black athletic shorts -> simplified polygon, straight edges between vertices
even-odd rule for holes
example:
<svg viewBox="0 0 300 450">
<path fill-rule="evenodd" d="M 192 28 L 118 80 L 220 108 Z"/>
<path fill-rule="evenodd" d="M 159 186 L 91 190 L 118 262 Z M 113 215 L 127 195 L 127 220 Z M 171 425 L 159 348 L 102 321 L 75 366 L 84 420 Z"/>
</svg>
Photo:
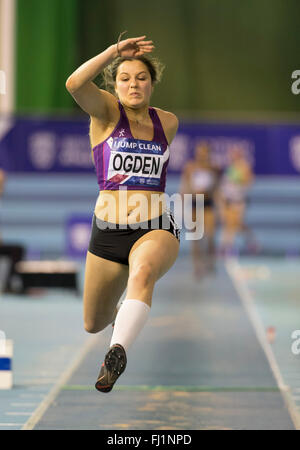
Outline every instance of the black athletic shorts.
<svg viewBox="0 0 300 450">
<path fill-rule="evenodd" d="M 126 224 L 116 224 L 104 221 L 101 220 L 94 215 L 93 220 L 91 237 L 88 250 L 93 254 L 100 257 L 126 265 L 128 265 L 128 257 L 131 249 L 135 242 L 143 235 L 153 230 L 160 229 L 168 231 L 176 237 L 180 242 L 180 230 L 173 217 L 171 212 L 167 211 L 160 216 L 148 221 L 128 225 Z"/>
</svg>

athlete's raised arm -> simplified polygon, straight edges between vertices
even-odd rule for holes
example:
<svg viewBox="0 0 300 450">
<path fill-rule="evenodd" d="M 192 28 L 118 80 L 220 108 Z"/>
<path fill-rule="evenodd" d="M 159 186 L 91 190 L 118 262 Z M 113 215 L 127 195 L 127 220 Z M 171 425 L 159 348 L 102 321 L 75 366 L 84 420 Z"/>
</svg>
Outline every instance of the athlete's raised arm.
<svg viewBox="0 0 300 450">
<path fill-rule="evenodd" d="M 112 45 L 101 53 L 84 63 L 69 76 L 66 82 L 66 87 L 69 92 L 82 109 L 92 117 L 96 117 L 104 122 L 109 121 L 110 117 L 109 111 L 110 107 L 115 107 L 117 102 L 116 98 L 111 94 L 105 90 L 99 89 L 93 81 L 104 69 L 108 65 L 117 57 L 133 57 L 140 56 L 146 53 L 152 52 L 154 47 L 152 41 L 146 41 L 144 36 L 135 38 L 131 38 L 124 40 Z"/>
</svg>

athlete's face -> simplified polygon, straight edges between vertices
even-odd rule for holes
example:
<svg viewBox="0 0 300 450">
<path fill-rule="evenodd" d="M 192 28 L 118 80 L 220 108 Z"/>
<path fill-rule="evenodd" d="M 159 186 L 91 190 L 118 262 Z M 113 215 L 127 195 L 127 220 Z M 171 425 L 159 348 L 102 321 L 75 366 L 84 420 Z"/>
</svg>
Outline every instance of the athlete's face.
<svg viewBox="0 0 300 450">
<path fill-rule="evenodd" d="M 115 90 L 122 104 L 134 108 L 138 108 L 147 104 L 149 104 L 151 95 L 153 90 L 151 76 L 147 67 L 142 61 L 136 60 L 131 61 L 123 61 L 118 68 L 116 79 Z"/>
</svg>

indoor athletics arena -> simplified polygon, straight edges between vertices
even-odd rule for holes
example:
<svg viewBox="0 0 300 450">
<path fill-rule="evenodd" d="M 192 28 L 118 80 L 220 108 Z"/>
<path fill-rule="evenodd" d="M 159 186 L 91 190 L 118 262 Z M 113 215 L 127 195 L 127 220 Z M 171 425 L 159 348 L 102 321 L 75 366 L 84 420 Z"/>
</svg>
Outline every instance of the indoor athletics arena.
<svg viewBox="0 0 300 450">
<path fill-rule="evenodd" d="M 149 431 L 135 446 L 175 444 L 167 439 L 183 437 L 174 443 L 191 446 L 192 430 L 300 430 L 300 207 L 300 125 L 299 2 L 276 0 L 171 0 L 144 2 L 136 0 L 0 0 L 0 430 L 99 430 L 105 433 L 107 445 L 127 445 L 126 437 Z M 98 223 L 123 224 L 121 209 L 130 203 L 121 199 L 122 190 L 132 196 L 137 190 L 145 198 L 162 192 L 167 203 L 170 229 L 125 229 L 100 229 Z M 102 219 L 99 203 L 108 191 L 118 201 L 118 220 Z M 126 214 L 147 225 L 157 214 L 142 219 L 142 207 L 137 201 Z M 141 57 L 152 58 L 152 68 L 164 69 L 160 83 Z M 113 90 L 108 95 L 103 72 L 111 74 Z"/>
</svg>

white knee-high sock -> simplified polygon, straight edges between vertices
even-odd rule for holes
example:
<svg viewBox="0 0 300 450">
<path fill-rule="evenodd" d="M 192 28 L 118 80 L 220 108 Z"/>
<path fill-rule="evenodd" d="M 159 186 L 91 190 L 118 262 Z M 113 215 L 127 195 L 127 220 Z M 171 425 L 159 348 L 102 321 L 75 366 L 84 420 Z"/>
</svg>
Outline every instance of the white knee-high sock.
<svg viewBox="0 0 300 450">
<path fill-rule="evenodd" d="M 134 341 L 142 329 L 146 322 L 150 311 L 150 307 L 145 303 L 139 300 L 133 299 L 127 299 L 123 301 L 123 302 L 117 314 L 115 321 L 113 334 L 111 340 L 110 347 L 115 344 L 121 344 L 124 348 L 126 352 L 130 346 Z"/>
</svg>

